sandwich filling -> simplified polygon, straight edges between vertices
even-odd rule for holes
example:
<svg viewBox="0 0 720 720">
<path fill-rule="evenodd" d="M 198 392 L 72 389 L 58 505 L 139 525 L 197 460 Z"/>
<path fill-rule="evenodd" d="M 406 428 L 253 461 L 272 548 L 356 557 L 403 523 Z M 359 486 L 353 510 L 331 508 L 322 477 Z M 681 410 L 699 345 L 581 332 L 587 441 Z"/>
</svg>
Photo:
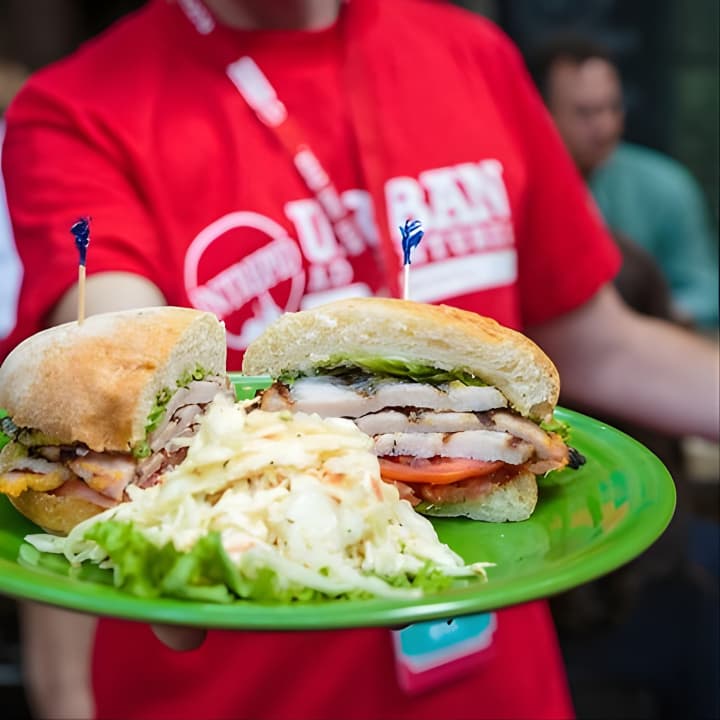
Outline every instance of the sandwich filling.
<svg viewBox="0 0 720 720">
<path fill-rule="evenodd" d="M 373 439 L 375 452 L 379 458 L 383 479 L 396 485 L 404 497 L 416 506 L 423 502 L 437 504 L 474 501 L 524 472 L 542 474 L 568 466 L 577 467 L 581 457 L 568 448 L 560 434 L 548 431 L 510 407 L 507 399 L 498 389 L 462 372 L 446 372 L 420 366 L 382 361 L 384 373 L 369 374 L 375 364 L 363 361 L 361 366 L 344 365 L 319 369 L 317 375 L 280 379 L 263 393 L 261 409 L 316 413 L 323 417 L 342 417 L 352 419 L 359 428 Z"/>
<path fill-rule="evenodd" d="M 126 452 L 97 452 L 82 442 L 60 443 L 36 430 L 16 427 L 9 418 L 2 418 L 2 429 L 10 439 L 0 453 L 0 492 L 15 498 L 27 490 L 80 499 L 107 509 L 129 498 L 126 491 L 130 485 L 148 487 L 158 482 L 161 474 L 182 462 L 188 449 L 177 443 L 178 438 L 190 438 L 197 432 L 199 419 L 213 399 L 222 394 L 235 398 L 226 377 L 208 374 L 199 367 L 178 379 L 175 388 L 165 388 L 157 395 L 155 405 L 148 419 L 145 438 Z"/>
</svg>

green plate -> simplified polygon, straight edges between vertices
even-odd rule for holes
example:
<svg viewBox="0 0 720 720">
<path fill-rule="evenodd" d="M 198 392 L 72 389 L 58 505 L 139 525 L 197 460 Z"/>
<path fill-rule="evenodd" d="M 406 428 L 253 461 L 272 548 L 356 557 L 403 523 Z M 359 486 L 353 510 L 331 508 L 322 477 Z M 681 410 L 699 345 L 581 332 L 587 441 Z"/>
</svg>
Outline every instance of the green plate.
<svg viewBox="0 0 720 720">
<path fill-rule="evenodd" d="M 548 596 L 582 584 L 623 565 L 649 547 L 666 528 L 675 506 L 675 487 L 667 470 L 651 452 L 623 433 L 593 419 L 565 409 L 557 409 L 557 416 L 571 425 L 573 443 L 588 459 L 580 471 L 564 470 L 555 474 L 556 485 L 542 488 L 537 508 L 531 519 L 521 523 L 489 524 L 463 519 L 432 519 L 439 536 L 468 562 L 489 561 L 497 564 L 488 570 L 488 581 L 429 595 L 413 601 L 378 599 L 278 605 L 239 601 L 229 606 L 168 599 L 145 600 L 126 594 L 109 584 L 109 573 L 94 568 L 71 570 L 60 556 L 50 556 L 47 564 L 29 565 L 19 557 L 24 535 L 38 529 L 18 514 L 4 497 L 0 498 L 0 593 L 95 614 L 152 622 L 235 629 L 316 629 L 399 625 L 490 610 Z M 267 379 L 234 377 L 239 395 L 252 395 Z"/>
</svg>

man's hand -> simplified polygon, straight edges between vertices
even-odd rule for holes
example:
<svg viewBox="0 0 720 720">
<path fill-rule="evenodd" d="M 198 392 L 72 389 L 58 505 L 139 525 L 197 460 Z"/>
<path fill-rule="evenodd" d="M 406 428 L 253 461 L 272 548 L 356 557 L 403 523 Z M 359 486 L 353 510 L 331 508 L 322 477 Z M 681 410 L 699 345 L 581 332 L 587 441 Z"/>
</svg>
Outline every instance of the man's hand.
<svg viewBox="0 0 720 720">
<path fill-rule="evenodd" d="M 22 657 L 23 681 L 34 718 L 89 720 L 94 717 L 94 706 L 91 688 L 91 651 L 96 620 L 93 616 L 68 611 L 35 603 L 26 602 L 18 604 L 22 644 Z"/>
<path fill-rule="evenodd" d="M 152 628 L 154 634 L 160 641 L 172 650 L 181 651 L 187 651 L 196 649 L 202 645 L 207 635 L 207 631 L 203 629 L 165 625 L 153 625 Z"/>
</svg>

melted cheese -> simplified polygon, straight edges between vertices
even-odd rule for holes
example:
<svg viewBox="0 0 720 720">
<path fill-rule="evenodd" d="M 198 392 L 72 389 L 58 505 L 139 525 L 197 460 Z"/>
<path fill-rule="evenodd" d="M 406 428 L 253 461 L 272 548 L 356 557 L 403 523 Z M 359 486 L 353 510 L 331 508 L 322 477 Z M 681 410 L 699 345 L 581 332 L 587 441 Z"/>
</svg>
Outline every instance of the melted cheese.
<svg viewBox="0 0 720 720">
<path fill-rule="evenodd" d="M 59 487 L 65 482 L 69 475 L 68 471 L 58 470 L 47 473 L 39 473 L 17 470 L 4 473 L 0 476 L 0 493 L 8 495 L 12 497 L 17 497 L 23 492 L 27 490 L 31 490 L 42 492 L 53 490 Z"/>
</svg>

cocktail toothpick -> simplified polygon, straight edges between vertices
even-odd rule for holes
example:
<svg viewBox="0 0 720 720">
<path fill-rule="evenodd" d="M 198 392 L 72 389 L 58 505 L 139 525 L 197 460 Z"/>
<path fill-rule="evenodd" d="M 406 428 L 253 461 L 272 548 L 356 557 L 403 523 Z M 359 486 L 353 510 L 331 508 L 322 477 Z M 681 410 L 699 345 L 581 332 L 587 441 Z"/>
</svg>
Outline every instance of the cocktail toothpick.
<svg viewBox="0 0 720 720">
<path fill-rule="evenodd" d="M 405 225 L 399 227 L 402 240 L 404 277 L 403 280 L 403 299 L 410 300 L 410 276 L 411 250 L 417 246 L 424 236 L 424 232 L 421 228 L 421 221 L 417 220 L 406 220 Z"/>
<path fill-rule="evenodd" d="M 79 254 L 78 279 L 78 325 L 83 323 L 85 315 L 85 292 L 86 270 L 86 256 L 90 238 L 89 235 L 89 217 L 84 217 L 79 219 L 72 225 L 70 230 L 74 237 Z"/>
</svg>

